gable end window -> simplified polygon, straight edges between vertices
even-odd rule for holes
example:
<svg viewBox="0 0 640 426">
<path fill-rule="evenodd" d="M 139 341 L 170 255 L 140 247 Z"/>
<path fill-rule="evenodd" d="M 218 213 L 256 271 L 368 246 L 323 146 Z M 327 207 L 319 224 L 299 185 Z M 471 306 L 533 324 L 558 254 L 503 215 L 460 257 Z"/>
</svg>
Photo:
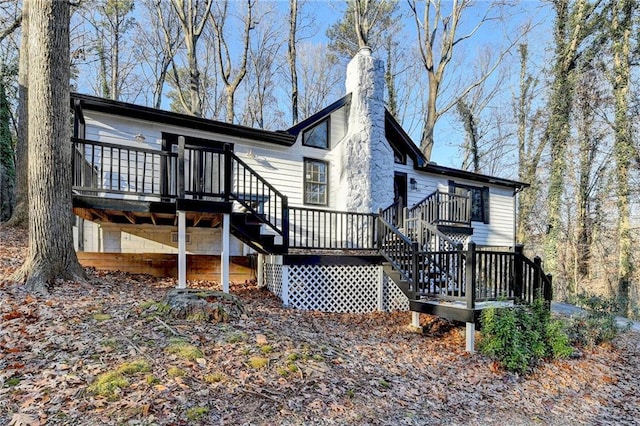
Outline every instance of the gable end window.
<svg viewBox="0 0 640 426">
<path fill-rule="evenodd" d="M 328 163 L 323 161 L 304 158 L 304 204 L 321 205 L 328 206 Z"/>
<path fill-rule="evenodd" d="M 450 193 L 453 193 L 463 195 L 469 194 L 471 202 L 471 221 L 482 222 L 488 225 L 489 221 L 489 187 L 481 187 L 468 185 L 458 184 L 452 181 L 449 182 Z"/>
<path fill-rule="evenodd" d="M 318 148 L 329 149 L 329 118 L 327 118 L 318 123 L 312 127 L 309 128 L 303 132 L 302 140 L 302 144 L 306 146 L 310 146 Z"/>
</svg>

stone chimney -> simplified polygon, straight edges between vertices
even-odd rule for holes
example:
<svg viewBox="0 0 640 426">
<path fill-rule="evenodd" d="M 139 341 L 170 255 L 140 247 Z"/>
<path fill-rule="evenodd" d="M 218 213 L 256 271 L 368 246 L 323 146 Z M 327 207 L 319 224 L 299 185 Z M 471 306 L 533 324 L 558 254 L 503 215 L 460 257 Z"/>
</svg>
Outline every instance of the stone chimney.
<svg viewBox="0 0 640 426">
<path fill-rule="evenodd" d="M 394 158 L 392 150 L 385 138 L 384 69 L 383 62 L 372 57 L 370 48 L 362 48 L 347 65 L 346 92 L 352 94 L 347 133 L 342 143 L 340 182 L 338 198 L 338 208 L 345 211 L 369 213 L 388 206 L 394 201 L 393 174 Z"/>
</svg>

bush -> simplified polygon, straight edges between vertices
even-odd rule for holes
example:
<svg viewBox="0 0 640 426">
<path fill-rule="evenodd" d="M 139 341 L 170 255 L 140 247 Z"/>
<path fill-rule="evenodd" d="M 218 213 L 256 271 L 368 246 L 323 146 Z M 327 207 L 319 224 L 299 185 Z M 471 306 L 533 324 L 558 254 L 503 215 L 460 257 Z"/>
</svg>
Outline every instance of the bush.
<svg viewBox="0 0 640 426">
<path fill-rule="evenodd" d="M 573 302 L 578 306 L 584 309 L 582 314 L 572 317 L 568 329 L 569 335 L 574 344 L 588 348 L 592 348 L 602 343 L 613 340 L 625 328 L 618 325 L 615 317 L 621 308 L 620 303 L 615 298 L 611 298 L 585 293 L 580 293 Z"/>
<path fill-rule="evenodd" d="M 538 363 L 547 358 L 557 358 L 568 357 L 574 351 L 569 343 L 569 339 L 563 329 L 563 324 L 559 321 L 553 321 L 546 303 L 542 298 L 537 298 L 531 307 L 519 306 L 508 308 L 488 308 L 483 310 L 481 318 L 482 328 L 482 338 L 479 343 L 479 348 L 482 353 L 491 357 L 500 363 L 507 370 L 523 374 L 527 372 Z"/>
</svg>

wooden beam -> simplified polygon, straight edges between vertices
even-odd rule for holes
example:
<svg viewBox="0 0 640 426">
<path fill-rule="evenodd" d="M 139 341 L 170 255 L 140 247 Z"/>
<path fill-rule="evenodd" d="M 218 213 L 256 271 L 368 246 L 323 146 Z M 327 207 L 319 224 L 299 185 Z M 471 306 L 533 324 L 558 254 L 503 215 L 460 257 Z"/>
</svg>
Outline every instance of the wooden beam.
<svg viewBox="0 0 640 426">
<path fill-rule="evenodd" d="M 157 225 L 156 220 L 156 215 L 153 213 L 151 213 L 151 220 L 153 224 L 153 225 Z"/>
<path fill-rule="evenodd" d="M 123 214 L 131 223 L 135 225 L 136 223 L 136 217 L 130 212 L 123 212 Z"/>
<path fill-rule="evenodd" d="M 91 209 L 90 212 L 92 215 L 98 218 L 103 221 L 107 222 L 111 222 L 111 220 L 110 216 L 103 211 L 94 209 Z"/>
<path fill-rule="evenodd" d="M 194 217 L 192 226 L 195 227 L 196 227 L 203 217 L 203 214 L 200 212 L 196 212 Z"/>
<path fill-rule="evenodd" d="M 220 215 L 216 215 L 212 217 L 211 222 L 211 228 L 215 228 L 220 226 L 221 222 L 221 218 Z"/>
</svg>

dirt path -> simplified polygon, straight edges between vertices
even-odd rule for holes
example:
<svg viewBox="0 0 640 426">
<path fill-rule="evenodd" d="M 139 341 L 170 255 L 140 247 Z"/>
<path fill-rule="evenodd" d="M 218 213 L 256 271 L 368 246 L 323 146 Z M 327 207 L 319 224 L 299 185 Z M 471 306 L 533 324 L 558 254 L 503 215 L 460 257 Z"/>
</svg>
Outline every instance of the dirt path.
<svg viewBox="0 0 640 426">
<path fill-rule="evenodd" d="M 454 424 L 634 424 L 640 417 L 640 378 L 638 334 L 631 332 L 616 340 L 614 344 L 585 353 L 581 359 L 560 361 L 542 366 L 525 378 L 502 372 L 486 357 L 464 353 L 464 330 L 432 317 L 423 316 L 424 336 L 408 332 L 409 313 L 352 315 L 303 312 L 283 308 L 275 297 L 250 285 L 234 285 L 231 290 L 244 301 L 246 313 L 240 320 L 222 325 L 169 319 L 147 307 L 147 301 L 159 301 L 174 281 L 115 273 L 90 272 L 90 284 L 59 283 L 47 300 L 30 297 L 6 279 L 21 262 L 26 242 L 23 234 L 0 229 L 0 424 L 111 424 L 372 424 L 395 425 Z M 145 361 L 149 370 L 123 374 L 127 382 L 109 397 L 98 396 L 90 387 L 100 375 L 137 360 Z M 191 358 L 170 349 L 177 339 L 198 349 L 202 355 Z M 210 283 L 190 283 L 203 288 L 216 286 Z M 266 360 L 264 367 L 256 359 Z"/>
</svg>

